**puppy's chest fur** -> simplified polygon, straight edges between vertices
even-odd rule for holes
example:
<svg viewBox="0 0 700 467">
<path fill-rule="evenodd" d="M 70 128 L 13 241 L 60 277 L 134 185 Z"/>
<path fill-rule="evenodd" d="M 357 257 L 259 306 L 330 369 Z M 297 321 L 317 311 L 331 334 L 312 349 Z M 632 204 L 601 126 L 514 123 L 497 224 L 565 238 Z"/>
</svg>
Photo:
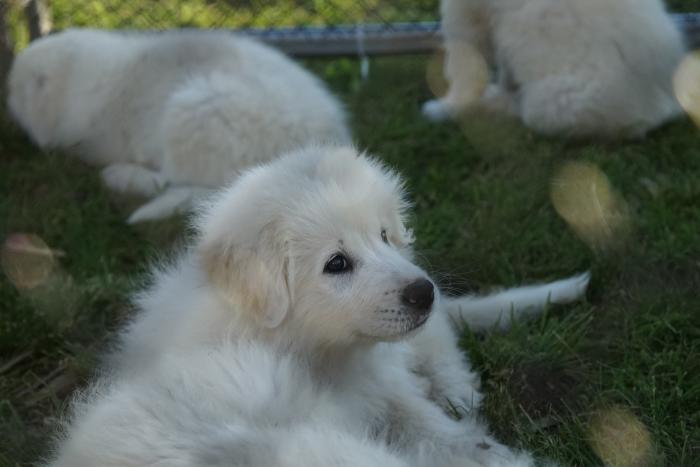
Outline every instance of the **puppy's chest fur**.
<svg viewBox="0 0 700 467">
<path fill-rule="evenodd" d="M 399 444 L 406 422 L 405 411 L 406 395 L 424 402 L 428 401 L 431 384 L 427 378 L 417 375 L 410 364 L 410 348 L 402 343 L 382 344 L 352 354 L 341 361 L 333 359 L 325 362 L 314 370 L 315 378 L 325 390 L 332 394 L 332 398 L 339 409 L 338 418 L 343 418 L 343 423 L 355 430 L 366 433 L 372 438 L 381 440 L 389 444 Z"/>
</svg>

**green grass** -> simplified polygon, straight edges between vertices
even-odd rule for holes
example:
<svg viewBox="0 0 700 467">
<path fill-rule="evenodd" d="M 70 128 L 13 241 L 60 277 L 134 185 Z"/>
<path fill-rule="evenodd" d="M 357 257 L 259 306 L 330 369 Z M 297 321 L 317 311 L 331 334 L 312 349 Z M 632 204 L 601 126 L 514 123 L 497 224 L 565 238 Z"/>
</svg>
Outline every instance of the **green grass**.
<svg viewBox="0 0 700 467">
<path fill-rule="evenodd" d="M 501 439 L 569 465 L 601 465 L 593 449 L 596 427 L 619 420 L 629 433 L 647 432 L 651 445 L 644 465 L 693 466 L 700 457 L 700 217 L 700 133 L 689 121 L 679 121 L 651 134 L 647 140 L 625 144 L 572 143 L 538 137 L 511 120 L 473 116 L 461 123 L 434 125 L 420 118 L 419 105 L 431 96 L 425 84 L 425 60 L 418 57 L 374 60 L 368 81 L 360 81 L 357 63 L 347 60 L 309 63 L 346 101 L 358 143 L 400 170 L 405 176 L 416 208 L 413 220 L 421 261 L 449 291 L 486 290 L 493 286 L 548 280 L 591 268 L 594 278 L 585 303 L 549 310 L 541 320 L 515 326 L 509 333 L 477 336 L 465 331 L 461 343 L 484 378 L 484 416 Z M 0 465 L 27 465 L 43 453 L 48 434 L 70 391 L 86 381 L 110 335 L 128 315 L 127 296 L 139 283 L 149 261 L 182 238 L 182 224 L 179 220 L 147 227 L 129 227 L 122 222 L 133 202 L 113 195 L 101 188 L 95 169 L 59 154 L 41 154 L 10 124 L 0 125 L 0 237 L 17 232 L 37 234 L 52 248 L 60 251 L 49 282 L 28 292 L 16 289 L 3 274 L 0 287 Z M 567 161 L 586 161 L 599 169 L 626 204 L 630 228 L 608 248 L 588 247 L 556 212 L 549 197 L 552 178 Z M 643 451 L 638 447 L 628 448 L 623 440 L 615 443 L 617 453 Z"/>
</svg>

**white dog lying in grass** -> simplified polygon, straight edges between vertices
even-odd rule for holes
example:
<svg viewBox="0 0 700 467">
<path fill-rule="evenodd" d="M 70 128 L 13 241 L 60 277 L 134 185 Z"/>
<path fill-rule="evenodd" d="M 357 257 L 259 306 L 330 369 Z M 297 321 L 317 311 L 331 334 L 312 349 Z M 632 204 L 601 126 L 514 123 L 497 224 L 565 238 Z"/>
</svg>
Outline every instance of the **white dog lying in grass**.
<svg viewBox="0 0 700 467">
<path fill-rule="evenodd" d="M 128 221 L 133 222 L 163 218 L 188 207 L 193 198 L 209 188 L 222 186 L 238 171 L 312 141 L 348 144 L 350 136 L 341 106 L 319 80 L 277 51 L 254 41 L 223 32 L 199 31 L 172 31 L 160 33 L 124 33 L 93 30 L 69 30 L 36 41 L 17 57 L 9 76 L 9 107 L 15 118 L 39 146 L 46 148 L 66 148 L 75 151 L 88 162 L 106 167 L 102 173 L 104 181 L 114 190 L 155 198 L 132 214 Z"/>
<path fill-rule="evenodd" d="M 79 407 L 53 467 L 164 465 L 193 467 L 221 465 L 284 466 L 528 466 L 533 462 L 527 454 L 513 452 L 493 439 L 472 412 L 479 404 L 478 381 L 458 349 L 448 314 L 480 330 L 507 324 L 510 316 L 540 311 L 546 304 L 571 302 L 583 295 L 589 278 L 585 275 L 544 285 L 515 289 L 487 297 L 442 297 L 426 273 L 412 262 L 411 233 L 404 227 L 406 204 L 399 176 L 350 148 L 320 147 L 298 151 L 247 172 L 203 209 L 194 223 L 199 233 L 193 246 L 177 263 L 154 272 L 153 283 L 136 301 L 140 311 L 123 336 L 106 383 L 98 386 Z M 447 413 L 451 404 L 464 410 L 462 421 L 456 421 Z"/>
<path fill-rule="evenodd" d="M 445 97 L 425 103 L 423 110 L 425 115 L 435 120 L 453 117 L 472 107 L 506 112 L 520 117 L 527 126 L 546 134 L 562 134 L 575 137 L 639 137 L 678 114 L 680 110 L 672 90 L 672 76 L 684 53 L 684 45 L 679 31 L 659 0 L 442 0 L 441 12 L 446 54 L 444 72 L 450 86 Z M 488 69 L 495 69 L 495 77 L 490 80 Z"/>
</svg>

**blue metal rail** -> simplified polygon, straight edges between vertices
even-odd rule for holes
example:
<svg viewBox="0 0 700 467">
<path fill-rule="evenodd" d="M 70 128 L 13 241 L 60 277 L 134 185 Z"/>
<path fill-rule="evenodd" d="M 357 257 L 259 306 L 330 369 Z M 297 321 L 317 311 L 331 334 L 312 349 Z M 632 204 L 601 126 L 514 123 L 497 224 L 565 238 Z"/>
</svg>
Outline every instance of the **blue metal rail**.
<svg viewBox="0 0 700 467">
<path fill-rule="evenodd" d="M 251 36 L 277 47 L 291 55 L 302 57 L 362 56 L 430 53 L 438 47 L 441 39 L 439 22 L 419 22 L 415 23 L 400 23 L 344 25 L 317 27 L 255 28 L 237 30 L 238 33 Z M 700 46 L 700 13 L 689 13 L 672 15 L 685 34 L 690 48 Z"/>
</svg>

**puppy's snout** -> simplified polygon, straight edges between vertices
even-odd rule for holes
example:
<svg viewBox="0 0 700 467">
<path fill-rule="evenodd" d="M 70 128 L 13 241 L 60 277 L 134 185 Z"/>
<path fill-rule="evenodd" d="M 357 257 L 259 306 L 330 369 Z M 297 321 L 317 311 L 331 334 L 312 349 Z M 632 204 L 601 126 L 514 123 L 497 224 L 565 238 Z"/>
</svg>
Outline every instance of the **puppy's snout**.
<svg viewBox="0 0 700 467">
<path fill-rule="evenodd" d="M 403 304 L 408 307 L 417 311 L 428 311 L 432 306 L 434 299 L 434 286 L 428 279 L 419 279 L 406 286 L 402 293 L 401 299 Z"/>
</svg>

